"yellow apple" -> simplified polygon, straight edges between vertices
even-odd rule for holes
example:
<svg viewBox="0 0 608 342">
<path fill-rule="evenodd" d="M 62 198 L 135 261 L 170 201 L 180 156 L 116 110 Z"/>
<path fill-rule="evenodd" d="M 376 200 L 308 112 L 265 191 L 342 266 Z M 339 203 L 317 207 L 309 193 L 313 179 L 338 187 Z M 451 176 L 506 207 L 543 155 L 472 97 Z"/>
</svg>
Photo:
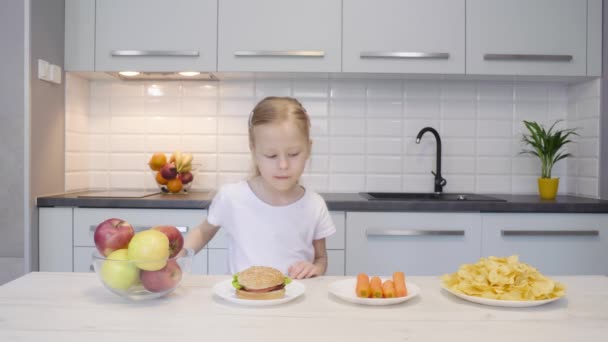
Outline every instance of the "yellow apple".
<svg viewBox="0 0 608 342">
<path fill-rule="evenodd" d="M 135 234 L 129 243 L 128 250 L 128 259 L 134 262 L 136 266 L 140 269 L 148 271 L 154 271 L 162 269 L 166 265 L 170 252 L 168 237 L 163 233 L 157 230 L 149 229 Z"/>
<path fill-rule="evenodd" d="M 139 281 L 139 269 L 132 263 L 128 261 L 127 249 L 120 249 L 111 253 L 104 261 L 101 268 L 101 277 L 105 284 L 111 288 L 116 289 L 125 290 Z"/>
</svg>

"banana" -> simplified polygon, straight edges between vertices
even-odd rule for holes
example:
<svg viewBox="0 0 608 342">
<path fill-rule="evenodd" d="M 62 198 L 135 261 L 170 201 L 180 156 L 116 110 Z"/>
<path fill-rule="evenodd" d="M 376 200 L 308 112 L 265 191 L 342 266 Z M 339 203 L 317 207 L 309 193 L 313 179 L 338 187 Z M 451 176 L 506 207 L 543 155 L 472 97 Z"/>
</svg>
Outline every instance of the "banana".
<svg viewBox="0 0 608 342">
<path fill-rule="evenodd" d="M 192 154 L 188 153 L 183 153 L 182 156 L 182 168 L 189 166 L 191 166 L 191 165 L 193 158 Z"/>
<path fill-rule="evenodd" d="M 173 154 L 174 160 L 175 158 L 175 165 L 178 172 L 180 172 L 182 168 L 182 164 L 183 158 L 182 153 L 179 151 L 175 151 Z"/>
</svg>

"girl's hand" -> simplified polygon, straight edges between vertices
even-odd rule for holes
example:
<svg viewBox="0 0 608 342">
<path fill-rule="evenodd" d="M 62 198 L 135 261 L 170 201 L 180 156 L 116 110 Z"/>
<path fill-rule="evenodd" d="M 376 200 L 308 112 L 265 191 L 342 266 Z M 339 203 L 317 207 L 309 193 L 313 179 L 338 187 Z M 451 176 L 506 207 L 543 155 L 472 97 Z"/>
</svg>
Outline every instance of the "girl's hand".
<svg viewBox="0 0 608 342">
<path fill-rule="evenodd" d="M 288 270 L 289 276 L 294 279 L 300 279 L 309 278 L 321 275 L 321 270 L 315 265 L 309 262 L 305 261 L 300 261 L 290 266 Z"/>
</svg>

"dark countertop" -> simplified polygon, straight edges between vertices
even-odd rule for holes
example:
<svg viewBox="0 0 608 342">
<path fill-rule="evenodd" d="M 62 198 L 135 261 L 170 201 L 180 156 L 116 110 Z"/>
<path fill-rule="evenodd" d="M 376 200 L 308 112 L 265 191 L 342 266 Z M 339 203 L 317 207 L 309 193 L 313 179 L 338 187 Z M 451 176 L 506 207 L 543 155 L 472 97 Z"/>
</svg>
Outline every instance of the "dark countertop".
<svg viewBox="0 0 608 342">
<path fill-rule="evenodd" d="M 383 211 L 426 212 L 430 211 L 447 212 L 511 212 L 544 213 L 608 213 L 608 200 L 603 200 L 574 196 L 560 196 L 555 200 L 550 201 L 542 200 L 536 195 L 487 194 L 505 200 L 501 202 L 487 201 L 439 201 L 411 200 L 405 201 L 369 200 L 356 193 L 321 193 L 330 210 L 359 211 Z M 77 207 L 100 208 L 129 208 L 204 209 L 208 207 L 214 194 L 213 192 L 194 192 L 187 194 L 172 195 L 168 194 L 158 194 L 140 198 L 106 198 L 78 197 L 82 195 L 89 195 L 94 192 L 76 192 L 57 195 L 38 197 L 37 202 L 37 207 Z"/>
</svg>

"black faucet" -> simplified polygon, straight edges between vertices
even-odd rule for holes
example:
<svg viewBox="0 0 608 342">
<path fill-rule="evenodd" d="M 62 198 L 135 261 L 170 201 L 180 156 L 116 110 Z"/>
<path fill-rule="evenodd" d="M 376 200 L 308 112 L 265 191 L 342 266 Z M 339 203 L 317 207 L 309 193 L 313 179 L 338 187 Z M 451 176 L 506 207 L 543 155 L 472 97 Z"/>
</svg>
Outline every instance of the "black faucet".
<svg viewBox="0 0 608 342">
<path fill-rule="evenodd" d="M 434 190 L 436 194 L 442 193 L 442 188 L 448 183 L 441 175 L 441 141 L 440 137 L 438 133 L 434 128 L 430 127 L 425 127 L 419 132 L 416 138 L 416 143 L 419 144 L 422 137 L 426 132 L 431 132 L 434 136 L 436 140 L 436 172 L 430 171 L 435 176 L 434 185 Z"/>
</svg>

